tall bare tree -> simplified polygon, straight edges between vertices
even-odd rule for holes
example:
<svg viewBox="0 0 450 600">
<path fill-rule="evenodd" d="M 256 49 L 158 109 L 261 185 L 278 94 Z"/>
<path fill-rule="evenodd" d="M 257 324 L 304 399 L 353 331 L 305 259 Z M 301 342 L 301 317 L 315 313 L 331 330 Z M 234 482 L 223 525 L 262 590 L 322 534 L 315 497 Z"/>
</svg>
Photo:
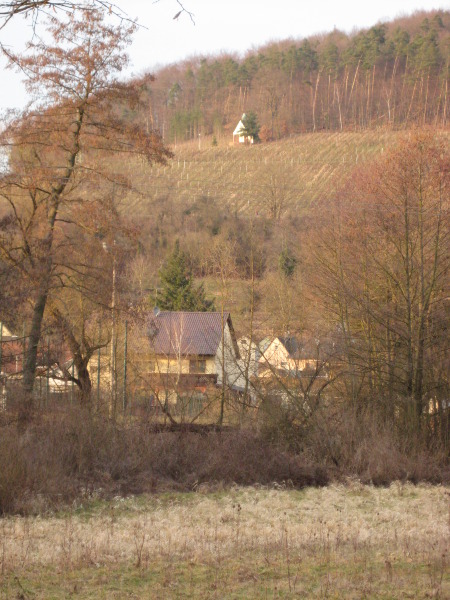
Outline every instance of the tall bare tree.
<svg viewBox="0 0 450 600">
<path fill-rule="evenodd" d="M 37 351 L 47 302 L 57 282 L 67 276 L 68 262 L 64 252 L 67 227 L 79 221 L 78 216 L 87 204 L 102 201 L 113 183 L 116 190 L 124 190 L 131 184 L 121 172 L 119 162 L 138 154 L 150 162 L 163 162 L 171 154 L 164 146 L 159 135 L 135 122 L 126 110 L 139 111 L 142 81 L 130 87 L 118 79 L 120 73 L 128 61 L 124 51 L 136 26 L 123 22 L 115 26 L 105 22 L 103 12 L 91 9 L 71 12 L 63 22 L 51 17 L 48 27 L 54 43 L 49 46 L 40 41 L 31 44 L 24 56 L 9 55 L 10 65 L 26 73 L 28 89 L 38 98 L 37 106 L 10 124 L 1 137 L 2 147 L 9 150 L 9 167 L 0 179 L 0 198 L 4 220 L 0 240 L 1 258 L 26 280 L 31 308 L 31 318 L 23 381 L 25 391 L 29 394 L 33 388 Z M 102 235 L 95 223 L 91 223 L 91 235 Z"/>
<path fill-rule="evenodd" d="M 321 210 L 322 234 L 313 240 L 314 281 L 323 295 L 330 315 L 341 332 L 354 395 L 386 401 L 389 415 L 402 414 L 416 430 L 421 428 L 430 401 L 443 408 L 448 392 L 448 381 L 443 374 L 448 348 L 443 331 L 447 331 L 447 321 L 444 316 L 448 292 L 448 276 L 450 267 L 448 206 L 449 198 L 449 155 L 446 141 L 427 133 L 418 133 L 404 139 L 402 143 L 379 161 L 355 175 L 343 191 L 340 201 L 331 206 L 332 220 L 328 222 Z"/>
<path fill-rule="evenodd" d="M 6 25 L 10 20 L 19 15 L 26 16 L 30 15 L 36 17 L 40 12 L 44 12 L 49 9 L 55 12 L 60 12 L 69 13 L 77 9 L 86 9 L 91 5 L 92 9 L 104 11 L 126 20 L 130 20 L 125 11 L 118 6 L 118 3 L 105 0 L 83 0 L 76 2 L 69 0 L 12 0 L 7 2 L 0 2 L 0 29 Z M 180 0 L 173 0 L 178 7 L 178 11 L 173 18 L 178 19 L 183 12 L 193 21 L 194 15 L 182 4 Z"/>
</svg>

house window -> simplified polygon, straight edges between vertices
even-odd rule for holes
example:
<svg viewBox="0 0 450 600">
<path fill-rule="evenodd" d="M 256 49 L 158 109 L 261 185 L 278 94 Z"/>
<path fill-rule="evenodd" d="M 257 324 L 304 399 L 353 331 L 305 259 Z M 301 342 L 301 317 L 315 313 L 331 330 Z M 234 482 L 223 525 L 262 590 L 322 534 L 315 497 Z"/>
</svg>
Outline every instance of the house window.
<svg viewBox="0 0 450 600">
<path fill-rule="evenodd" d="M 191 359 L 189 362 L 189 373 L 206 373 L 206 360 L 204 359 Z"/>
</svg>

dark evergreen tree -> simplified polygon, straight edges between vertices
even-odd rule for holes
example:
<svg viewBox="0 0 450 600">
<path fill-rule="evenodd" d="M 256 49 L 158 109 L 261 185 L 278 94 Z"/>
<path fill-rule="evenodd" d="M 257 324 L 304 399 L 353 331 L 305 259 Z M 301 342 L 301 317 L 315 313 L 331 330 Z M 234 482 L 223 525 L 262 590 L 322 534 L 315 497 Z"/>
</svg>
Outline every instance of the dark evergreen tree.
<svg viewBox="0 0 450 600">
<path fill-rule="evenodd" d="M 285 276 L 289 278 L 293 276 L 297 263 L 297 259 L 293 256 L 288 248 L 282 250 L 279 256 L 279 260 L 278 262 L 281 273 Z"/>
<path fill-rule="evenodd" d="M 257 142 L 261 139 L 259 138 L 260 126 L 256 112 L 251 111 L 243 115 L 242 122 L 243 127 L 240 130 L 240 135 L 251 137 L 253 137 L 254 142 Z"/>
<path fill-rule="evenodd" d="M 421 27 L 422 32 L 416 36 L 411 45 L 412 59 L 417 75 L 425 72 L 431 69 L 437 68 L 441 60 L 438 41 L 438 35 L 436 30 L 430 28 L 428 19 L 425 19 Z"/>
<path fill-rule="evenodd" d="M 161 294 L 158 298 L 158 305 L 161 310 L 182 311 L 208 311 L 214 309 L 214 301 L 207 300 L 204 289 L 203 284 L 196 287 L 193 282 L 191 271 L 188 264 L 186 253 L 180 249 L 179 241 L 177 240 L 175 247 L 164 266 L 160 270 L 160 278 L 162 289 Z"/>
</svg>

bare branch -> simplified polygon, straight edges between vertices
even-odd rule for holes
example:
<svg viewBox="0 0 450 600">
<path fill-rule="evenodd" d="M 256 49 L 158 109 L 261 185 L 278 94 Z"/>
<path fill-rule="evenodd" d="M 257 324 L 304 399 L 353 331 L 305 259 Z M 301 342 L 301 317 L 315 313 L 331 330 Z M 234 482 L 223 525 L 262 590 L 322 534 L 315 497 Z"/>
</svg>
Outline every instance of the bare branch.
<svg viewBox="0 0 450 600">
<path fill-rule="evenodd" d="M 188 15 L 192 23 L 195 25 L 194 15 L 192 12 L 185 8 L 185 7 L 180 0 L 176 0 L 176 2 L 180 8 L 180 10 L 174 15 L 173 20 L 178 20 L 179 17 L 184 13 Z M 154 4 L 158 3 L 161 1 L 159 0 L 154 0 Z"/>
<path fill-rule="evenodd" d="M 31 15 L 35 17 L 39 11 L 45 11 L 45 9 L 50 8 L 54 11 L 72 12 L 75 9 L 90 10 L 86 3 L 82 1 L 77 2 L 73 2 L 69 0 L 12 0 L 12 1 L 0 3 L 0 20 L 4 20 L 0 25 L 0 29 L 4 27 L 12 18 L 18 15 L 27 16 Z M 126 13 L 119 7 L 115 4 L 106 0 L 92 0 L 92 10 L 100 9 L 125 20 L 130 20 Z"/>
</svg>

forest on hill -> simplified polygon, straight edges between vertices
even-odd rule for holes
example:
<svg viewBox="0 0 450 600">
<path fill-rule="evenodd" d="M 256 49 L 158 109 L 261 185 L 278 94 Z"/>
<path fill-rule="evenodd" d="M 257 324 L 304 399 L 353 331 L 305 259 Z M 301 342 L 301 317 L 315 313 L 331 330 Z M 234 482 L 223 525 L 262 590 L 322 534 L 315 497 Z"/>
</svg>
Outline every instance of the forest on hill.
<svg viewBox="0 0 450 600">
<path fill-rule="evenodd" d="M 174 143 L 210 134 L 219 137 L 232 131 L 243 112 L 253 110 L 259 115 L 262 141 L 281 138 L 293 133 L 327 130 L 357 130 L 382 126 L 407 127 L 414 124 L 445 126 L 448 118 L 448 88 L 450 11 L 445 11 L 422 12 L 387 23 L 378 23 L 369 29 L 347 34 L 337 30 L 302 40 L 288 40 L 271 43 L 242 57 L 226 54 L 215 57 L 196 57 L 163 68 L 154 74 L 156 79 L 147 90 L 148 115 L 149 125 L 161 131 L 165 140 Z"/>
</svg>

